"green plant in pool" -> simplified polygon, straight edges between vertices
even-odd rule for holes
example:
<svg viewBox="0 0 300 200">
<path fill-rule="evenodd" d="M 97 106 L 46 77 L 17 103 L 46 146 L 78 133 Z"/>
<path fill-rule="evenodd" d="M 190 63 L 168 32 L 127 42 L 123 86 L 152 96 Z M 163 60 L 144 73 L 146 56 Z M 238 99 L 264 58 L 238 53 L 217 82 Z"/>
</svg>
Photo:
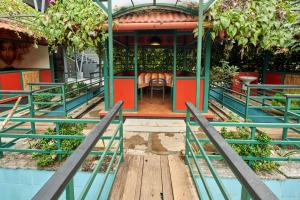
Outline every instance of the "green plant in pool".
<svg viewBox="0 0 300 200">
<path fill-rule="evenodd" d="M 272 152 L 273 148 L 271 145 L 267 144 L 253 144 L 255 145 L 247 144 L 231 144 L 232 148 L 241 156 L 267 157 L 271 157 L 270 156 Z M 220 132 L 222 136 L 226 139 L 228 139 L 249 140 L 250 138 L 251 133 L 250 133 L 249 129 L 248 129 L 244 127 L 237 127 L 236 130 L 227 130 L 229 129 L 223 127 Z M 255 171 L 271 171 L 277 169 L 277 165 L 275 162 L 269 161 L 251 161 L 253 162 L 249 162 L 250 167 Z M 267 143 L 271 141 L 271 138 L 264 132 L 260 132 L 256 135 L 255 139 L 260 142 Z M 227 121 L 232 122 L 239 122 L 239 118 L 233 116 Z"/>
<path fill-rule="evenodd" d="M 86 124 L 70 123 L 61 123 L 60 126 L 59 134 L 62 135 L 83 135 L 83 130 L 86 126 Z M 33 153 L 33 158 L 37 160 L 37 165 L 40 167 L 46 167 L 52 165 L 58 160 L 58 156 L 56 153 L 46 154 L 35 153 L 34 155 Z M 33 146 L 37 149 L 47 150 L 49 151 L 58 150 L 57 140 L 51 139 L 39 139 L 35 145 Z M 61 142 L 61 150 L 67 151 L 71 151 L 75 149 L 80 145 L 81 141 L 81 140 L 66 139 L 62 139 Z M 44 134 L 49 135 L 53 135 L 57 134 L 55 129 L 48 128 Z M 67 157 L 68 155 L 63 153 L 62 157 L 63 159 Z"/>
</svg>

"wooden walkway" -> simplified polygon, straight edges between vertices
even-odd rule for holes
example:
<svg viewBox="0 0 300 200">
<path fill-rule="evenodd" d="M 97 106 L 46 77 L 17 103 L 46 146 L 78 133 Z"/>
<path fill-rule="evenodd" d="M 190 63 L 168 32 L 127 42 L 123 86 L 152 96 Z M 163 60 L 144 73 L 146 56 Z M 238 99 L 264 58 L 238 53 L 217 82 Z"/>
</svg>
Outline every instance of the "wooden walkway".
<svg viewBox="0 0 300 200">
<path fill-rule="evenodd" d="M 115 200 L 136 200 L 140 199 L 145 200 L 149 200 L 153 199 L 158 200 L 169 200 L 173 199 L 180 200 L 187 200 L 198 199 L 195 187 L 189 173 L 188 168 L 184 163 L 184 161 L 177 155 L 158 155 L 150 154 L 148 155 L 126 155 L 125 160 L 122 164 L 117 174 L 117 176 L 112 189 L 110 199 Z"/>
</svg>

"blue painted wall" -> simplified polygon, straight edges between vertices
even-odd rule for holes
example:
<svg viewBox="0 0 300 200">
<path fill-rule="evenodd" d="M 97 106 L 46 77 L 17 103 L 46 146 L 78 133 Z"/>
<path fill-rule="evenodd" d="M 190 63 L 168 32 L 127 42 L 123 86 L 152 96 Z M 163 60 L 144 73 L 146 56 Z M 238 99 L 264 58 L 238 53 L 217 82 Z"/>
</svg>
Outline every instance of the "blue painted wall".
<svg viewBox="0 0 300 200">
<path fill-rule="evenodd" d="M 300 198 L 300 179 L 286 179 L 282 180 L 264 180 L 265 184 L 269 187 L 280 200 L 299 200 Z M 241 186 L 238 180 L 233 178 L 222 178 L 223 183 L 225 186 L 232 200 L 240 200 L 241 198 Z M 211 177 L 207 177 L 206 179 L 211 191 L 214 198 L 215 199 L 224 199 L 213 178 Z M 203 194 L 204 199 L 208 199 L 204 188 L 201 181 L 200 177 L 197 177 L 197 183 L 198 187 L 200 187 L 201 194 Z"/>
<path fill-rule="evenodd" d="M 8 169 L 0 168 L 0 200 L 28 200 L 32 198 L 39 190 L 46 181 L 53 175 L 53 171 L 34 170 L 22 169 Z M 75 197 L 78 197 L 89 177 L 91 173 L 85 172 L 78 172 L 74 179 Z M 86 199 L 90 200 L 94 200 L 97 190 L 105 174 L 99 173 L 96 178 Z M 109 189 L 112 185 L 113 176 L 109 175 L 101 197 L 103 200 L 108 198 L 109 193 Z M 63 194 L 60 199 L 65 199 L 65 194 Z"/>
</svg>

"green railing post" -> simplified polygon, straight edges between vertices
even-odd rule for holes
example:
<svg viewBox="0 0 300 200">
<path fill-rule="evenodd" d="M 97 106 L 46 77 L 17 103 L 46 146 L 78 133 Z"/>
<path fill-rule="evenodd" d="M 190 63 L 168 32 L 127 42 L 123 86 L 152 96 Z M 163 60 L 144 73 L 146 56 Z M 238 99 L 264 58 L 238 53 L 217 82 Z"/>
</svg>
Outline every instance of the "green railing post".
<svg viewBox="0 0 300 200">
<path fill-rule="evenodd" d="M 246 90 L 246 95 L 245 110 L 245 114 L 244 118 L 245 122 L 246 122 L 248 118 L 249 110 L 250 96 L 251 95 L 250 92 L 251 88 L 246 84 L 247 89 Z"/>
<path fill-rule="evenodd" d="M 284 122 L 287 123 L 289 122 L 289 112 L 291 104 L 291 99 L 288 97 L 286 97 L 286 102 L 284 116 Z M 288 132 L 288 128 L 283 128 L 282 136 L 282 140 L 287 140 Z"/>
<path fill-rule="evenodd" d="M 120 141 L 120 150 L 119 155 L 123 155 L 122 156 L 121 160 L 124 161 L 124 157 L 123 153 L 124 149 L 123 138 L 123 113 L 122 108 L 120 108 L 119 113 L 119 122 L 121 123 L 119 131 L 120 139 L 121 140 L 123 141 Z"/>
<path fill-rule="evenodd" d="M 248 192 L 242 184 L 241 198 L 241 200 L 250 200 L 251 198 L 250 194 Z"/>
<path fill-rule="evenodd" d="M 59 135 L 60 135 L 60 124 L 59 123 L 55 123 L 56 134 Z M 57 139 L 57 149 L 60 150 L 61 150 L 61 139 Z M 58 160 L 61 161 L 62 159 L 62 155 L 60 152 L 58 155 Z"/>
<path fill-rule="evenodd" d="M 28 104 L 30 104 L 29 110 L 30 114 L 30 118 L 34 118 L 35 117 L 35 113 L 34 109 L 35 110 L 33 102 L 34 101 L 33 98 L 32 92 L 30 95 L 29 93 L 28 100 Z M 35 123 L 33 122 L 29 123 L 31 124 L 31 129 L 33 134 L 36 134 Z M 32 86 L 30 86 L 30 91 L 32 91 Z"/>
<path fill-rule="evenodd" d="M 0 151 L 0 158 L 3 158 L 4 157 L 3 152 L 4 151 Z M 1 137 L 0 138 L 0 148 L 2 148 L 2 144 Z"/>
<path fill-rule="evenodd" d="M 256 127 L 250 127 L 251 131 L 250 139 L 252 140 L 256 140 Z M 254 161 L 250 160 L 248 162 L 249 166 L 251 166 L 253 162 Z M 251 157 L 254 155 L 250 154 Z M 252 144 L 249 146 L 254 146 Z"/>
<path fill-rule="evenodd" d="M 188 160 L 187 160 L 189 157 L 189 147 L 188 143 L 190 138 L 190 131 L 189 127 L 190 123 L 190 111 L 187 107 L 186 114 L 186 133 L 185 148 L 185 164 L 188 165 Z"/>
<path fill-rule="evenodd" d="M 66 200 L 73 200 L 75 199 L 74 190 L 74 182 L 72 178 L 71 180 L 67 186 L 66 189 Z"/>
<path fill-rule="evenodd" d="M 63 106 L 64 112 L 64 116 L 67 116 L 67 112 L 66 101 L 66 97 L 65 84 L 61 86 L 62 96 Z"/>
</svg>

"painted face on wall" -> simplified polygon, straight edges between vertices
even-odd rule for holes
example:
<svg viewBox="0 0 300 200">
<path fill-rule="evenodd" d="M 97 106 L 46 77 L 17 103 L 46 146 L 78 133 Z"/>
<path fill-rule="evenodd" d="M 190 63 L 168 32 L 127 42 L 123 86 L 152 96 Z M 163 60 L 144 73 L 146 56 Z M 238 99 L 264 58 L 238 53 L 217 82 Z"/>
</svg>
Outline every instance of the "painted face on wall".
<svg viewBox="0 0 300 200">
<path fill-rule="evenodd" d="M 15 43 L 9 42 L 0 42 L 0 59 L 1 59 L 9 66 L 11 66 L 14 61 L 15 61 L 16 57 L 16 48 L 14 44 Z"/>
</svg>

